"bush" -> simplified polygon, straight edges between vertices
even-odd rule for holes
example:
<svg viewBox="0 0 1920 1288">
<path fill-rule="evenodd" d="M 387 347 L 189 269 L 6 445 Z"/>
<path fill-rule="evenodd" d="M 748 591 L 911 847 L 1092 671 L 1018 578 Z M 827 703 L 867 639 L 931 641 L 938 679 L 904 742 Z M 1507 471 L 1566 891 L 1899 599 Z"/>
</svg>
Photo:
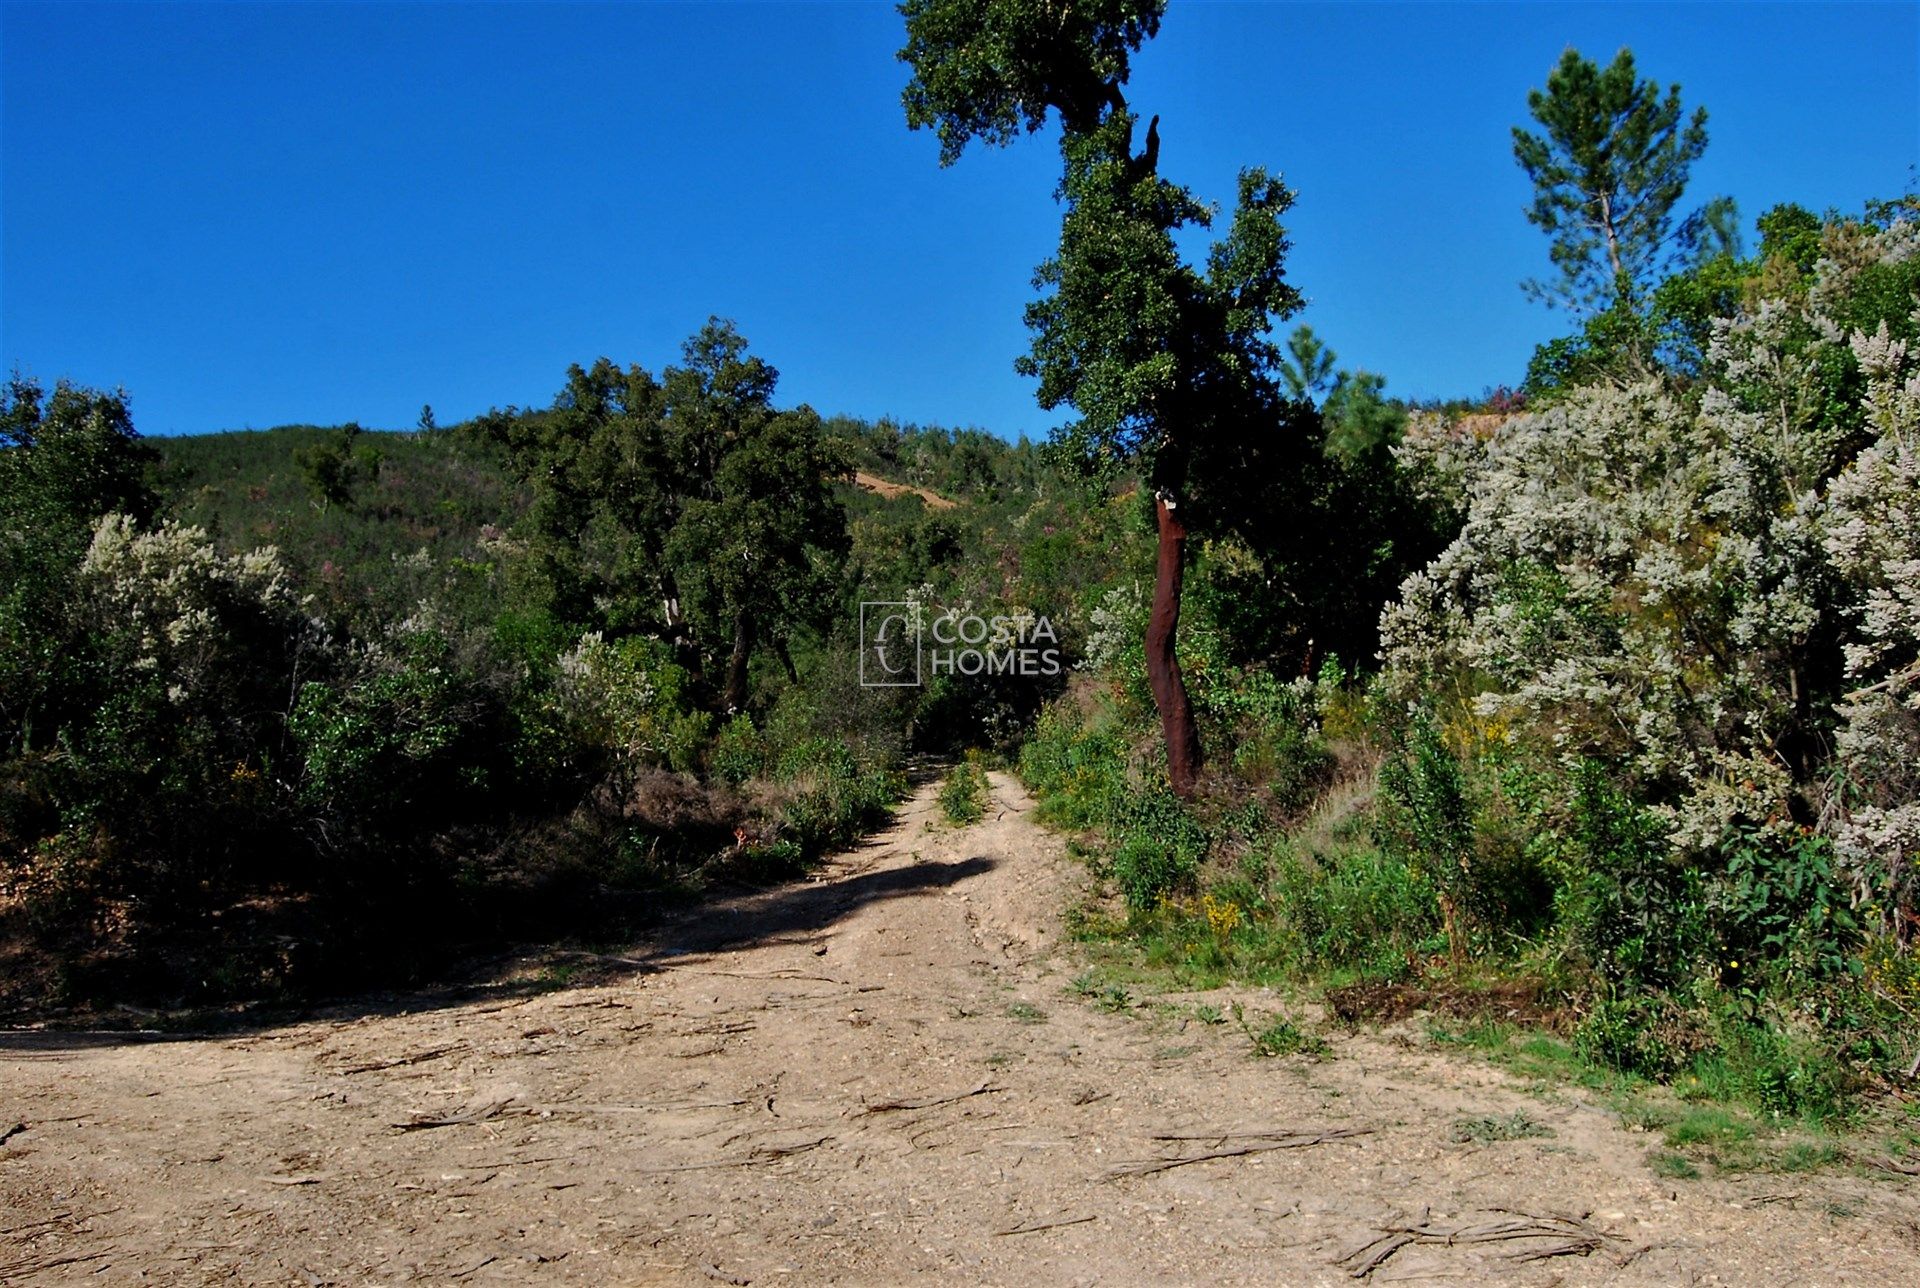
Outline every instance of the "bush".
<svg viewBox="0 0 1920 1288">
<path fill-rule="evenodd" d="M 1090 720 L 1064 702 L 1044 710 L 1019 757 L 1021 778 L 1040 796 L 1042 817 L 1061 826 L 1082 830 L 1104 826 L 1116 802 L 1128 794 L 1126 746 L 1117 722 L 1105 710 Z"/>
<path fill-rule="evenodd" d="M 1112 874 L 1131 913 L 1137 915 L 1150 911 L 1164 899 L 1192 887 L 1207 849 L 1207 835 L 1185 806 L 1166 788 L 1156 787 L 1122 798 L 1109 812 L 1106 831 L 1116 844 L 1111 861 Z"/>
<path fill-rule="evenodd" d="M 802 741 L 783 752 L 776 771 L 780 799 L 779 822 L 780 838 L 792 842 L 807 861 L 847 845 L 886 819 L 905 786 L 899 774 L 883 767 L 863 765 L 846 744 L 821 738 Z"/>
<path fill-rule="evenodd" d="M 983 817 L 989 797 L 989 786 L 984 769 L 976 756 L 971 755 L 949 774 L 939 795 L 939 801 L 943 814 L 950 823 L 960 826 L 970 825 Z"/>
<path fill-rule="evenodd" d="M 1457 963 L 1466 956 L 1466 930 L 1461 917 L 1471 900 L 1473 835 L 1472 818 L 1462 766 L 1444 742 L 1429 709 L 1417 709 L 1380 774 L 1383 834 L 1407 859 L 1409 866 L 1435 889 L 1451 953 Z"/>
<path fill-rule="evenodd" d="M 303 764 L 297 786 L 297 800 L 309 811 L 325 848 L 334 852 L 390 853 L 398 842 L 468 816 L 493 812 L 477 804 L 496 783 L 505 713 L 496 696 L 456 661 L 452 642 L 434 628 L 398 630 L 388 641 L 361 650 L 352 669 L 335 684 L 313 681 L 303 685 L 287 725 Z"/>
<path fill-rule="evenodd" d="M 1304 974 L 1349 970 L 1369 979 L 1391 980 L 1407 976 L 1413 963 L 1431 951 L 1441 927 L 1432 886 L 1395 854 L 1371 844 L 1344 844 L 1318 855 L 1302 855 L 1287 846 L 1273 864 L 1265 898 L 1273 913 L 1277 956 Z"/>
</svg>

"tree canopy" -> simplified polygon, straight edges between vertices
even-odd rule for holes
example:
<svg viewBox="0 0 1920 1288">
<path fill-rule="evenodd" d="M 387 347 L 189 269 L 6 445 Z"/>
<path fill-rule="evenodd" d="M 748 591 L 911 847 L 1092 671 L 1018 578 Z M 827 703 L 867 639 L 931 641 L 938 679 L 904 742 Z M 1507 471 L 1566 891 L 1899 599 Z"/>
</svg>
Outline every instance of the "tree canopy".
<svg viewBox="0 0 1920 1288">
<path fill-rule="evenodd" d="M 1583 315 L 1598 313 L 1624 300 L 1642 300 L 1679 254 L 1700 245 L 1709 231 L 1731 227 L 1731 203 L 1718 199 L 1675 226 L 1674 212 L 1688 182 L 1691 166 L 1707 148 L 1706 109 L 1685 115 L 1677 84 L 1663 94 L 1655 81 L 1638 79 L 1632 52 L 1624 48 L 1604 70 L 1570 47 L 1541 88 L 1529 91 L 1528 110 L 1543 132 L 1514 127 L 1514 156 L 1536 188 L 1526 217 L 1549 236 L 1555 277 L 1523 284 L 1533 296 Z"/>
<path fill-rule="evenodd" d="M 1188 529 L 1193 521 L 1216 522 L 1235 511 L 1231 487 L 1215 487 L 1276 423 L 1281 398 L 1272 375 L 1280 354 L 1268 337 L 1275 320 L 1296 311 L 1301 299 L 1283 271 L 1288 239 L 1280 221 L 1294 194 L 1264 169 L 1243 170 L 1231 223 L 1200 268 L 1182 260 L 1175 236 L 1184 227 L 1210 225 L 1213 212 L 1187 189 L 1158 175 L 1159 119 L 1154 117 L 1136 146 L 1137 117 L 1124 98 L 1131 54 L 1158 29 L 1163 3 L 1051 3 L 1046 0 L 910 0 L 901 6 L 909 40 L 899 56 L 915 70 L 903 97 L 910 126 L 937 130 L 943 164 L 952 163 L 973 138 L 996 146 L 1043 125 L 1049 108 L 1060 116 L 1064 170 L 1059 195 L 1065 207 L 1058 253 L 1035 272 L 1041 297 L 1025 310 L 1034 343 L 1017 368 L 1038 379 L 1042 407 L 1071 406 L 1079 415 L 1060 435 L 1073 456 L 1094 470 L 1137 470 L 1155 495 L 1159 548 L 1154 601 L 1148 624 L 1148 666 L 1167 744 L 1169 774 L 1176 792 L 1191 793 L 1199 763 L 1199 741 L 1174 649 Z"/>
<path fill-rule="evenodd" d="M 657 378 L 639 366 L 623 369 L 603 357 L 590 368 L 574 366 L 551 411 L 533 416 L 497 412 L 478 423 L 478 434 L 501 444 L 533 494 L 527 522 L 542 594 L 556 617 L 620 634 L 650 634 L 674 642 L 703 675 L 720 675 L 717 702 L 733 710 L 745 704 L 747 668 L 756 648 L 769 648 L 784 661 L 793 631 L 822 624 L 834 601 L 832 573 L 817 557 L 845 550 L 845 517 L 829 488 L 848 468 L 811 408 L 776 409 L 777 370 L 753 354 L 732 323 L 713 318 L 683 346 L 682 362 Z"/>
</svg>

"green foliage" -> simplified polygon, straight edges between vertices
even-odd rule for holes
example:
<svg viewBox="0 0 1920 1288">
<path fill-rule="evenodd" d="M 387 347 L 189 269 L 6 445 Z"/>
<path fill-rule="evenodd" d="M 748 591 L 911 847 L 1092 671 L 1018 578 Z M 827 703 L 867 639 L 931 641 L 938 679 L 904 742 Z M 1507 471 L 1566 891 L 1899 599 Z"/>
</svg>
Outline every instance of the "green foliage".
<svg viewBox="0 0 1920 1288">
<path fill-rule="evenodd" d="M 812 737 L 785 749 L 780 755 L 773 779 L 781 786 L 780 835 L 807 860 L 845 846 L 887 819 L 892 803 L 901 795 L 904 783 L 897 773 L 881 766 L 865 765 L 844 742 Z"/>
<path fill-rule="evenodd" d="M 461 818 L 493 783 L 500 714 L 495 699 L 459 666 L 450 641 L 432 629 L 401 631 L 383 647 L 373 650 L 337 684 L 310 682 L 303 685 L 286 725 L 304 766 L 296 788 L 299 804 L 313 816 L 327 848 L 356 855 L 382 838 L 432 831 L 449 820 Z"/>
<path fill-rule="evenodd" d="M 1281 386 L 1291 398 L 1297 401 L 1317 401 L 1327 395 L 1334 383 L 1337 357 L 1307 325 L 1301 324 L 1289 334 L 1285 351 L 1275 365 Z"/>
<path fill-rule="evenodd" d="M 1258 1031 L 1249 1024 L 1240 1006 L 1235 1003 L 1232 1013 L 1235 1021 L 1250 1041 L 1255 1055 L 1264 1058 L 1275 1058 L 1296 1055 L 1317 1059 L 1326 1056 L 1330 1048 L 1323 1039 L 1305 1032 L 1295 1023 L 1286 1017 L 1277 1015 Z"/>
<path fill-rule="evenodd" d="M 1657 1151 L 1649 1154 L 1647 1162 L 1656 1175 L 1666 1179 L 1689 1180 L 1699 1179 L 1701 1173 L 1695 1165 L 1683 1156 L 1669 1152 Z"/>
<path fill-rule="evenodd" d="M 1663 98 L 1655 81 L 1638 81 L 1632 53 L 1624 48 L 1604 70 L 1570 47 L 1549 76 L 1546 89 L 1529 91 L 1528 106 L 1544 134 L 1514 128 L 1514 155 L 1536 190 L 1527 218 L 1550 236 L 1557 280 L 1528 283 L 1530 293 L 1588 315 L 1645 299 L 1674 253 L 1673 211 L 1685 188 L 1692 164 L 1706 148 L 1706 111 L 1699 108 L 1684 122 L 1677 84 Z M 1684 242 L 1698 243 L 1701 226 L 1726 219 L 1724 200 L 1710 209 L 1713 220 L 1697 215 L 1682 230 Z"/>
<path fill-rule="evenodd" d="M 1157 32 L 1166 0 L 1106 0 L 1062 6 L 1039 0 L 907 0 L 899 7 L 906 21 L 908 42 L 899 55 L 915 72 L 902 97 L 911 128 L 935 128 L 940 141 L 942 165 L 953 163 L 972 139 L 996 147 L 1042 127 L 1049 109 L 1057 110 L 1072 132 L 1092 130 L 1109 103 L 1107 88 L 1127 81 L 1130 55 Z"/>
<path fill-rule="evenodd" d="M 983 766 L 977 758 L 970 756 L 949 774 L 940 792 L 938 800 L 943 814 L 949 823 L 959 826 L 966 826 L 978 821 L 983 817 L 989 797 L 989 786 Z"/>
<path fill-rule="evenodd" d="M 1460 910 L 1470 902 L 1474 879 L 1472 815 L 1463 772 L 1456 755 L 1446 746 L 1430 710 L 1415 710 L 1398 745 L 1380 769 L 1383 828 L 1413 867 L 1436 890 L 1455 958 L 1465 955 L 1464 929 L 1459 923 Z"/>
<path fill-rule="evenodd" d="M 349 503 L 357 486 L 376 477 L 382 464 L 380 454 L 372 445 L 359 443 L 364 432 L 358 424 L 350 422 L 319 442 L 295 449 L 294 459 L 305 481 L 322 508 Z M 426 416 L 430 423 L 430 409 Z"/>
<path fill-rule="evenodd" d="M 1347 972 L 1369 980 L 1395 980 L 1407 976 L 1413 964 L 1430 952 L 1441 927 L 1432 885 L 1397 855 L 1360 841 L 1347 840 L 1322 847 L 1317 853 L 1284 846 L 1269 867 L 1260 894 L 1260 909 L 1273 919 L 1262 950 L 1286 970 L 1311 977 Z"/>
<path fill-rule="evenodd" d="M 99 696 L 85 662 L 84 625 L 71 611 L 71 582 L 102 515 L 125 514 L 142 523 L 151 517 L 158 501 L 145 480 L 154 454 L 133 429 L 124 394 L 87 390 L 62 381 L 49 397 L 37 383 L 15 375 L 0 392 L 0 758 L 51 750 L 60 728 Z"/>
<path fill-rule="evenodd" d="M 1127 763 L 1125 746 L 1109 715 L 1086 723 L 1055 707 L 1045 712 L 1021 753 L 1020 770 L 1025 781 L 1041 794 L 1043 812 L 1051 820 L 1068 827 L 1100 830 L 1113 849 L 1100 868 L 1113 877 L 1131 914 L 1151 913 L 1164 899 L 1190 889 L 1207 846 L 1207 834 L 1183 803 L 1161 783 L 1139 783 Z"/>
<path fill-rule="evenodd" d="M 1787 844 L 1778 834 L 1748 829 L 1737 831 L 1725 845 L 1726 866 L 1714 898 L 1714 924 L 1726 957 L 1722 978 L 1730 986 L 1746 981 L 1765 981 L 1795 989 L 1819 982 L 1849 979 L 1857 970 L 1861 928 L 1839 879 L 1831 839 L 1806 831 Z"/>
<path fill-rule="evenodd" d="M 757 651 L 771 650 L 793 678 L 792 648 L 799 632 L 824 629 L 838 603 L 834 563 L 847 552 L 845 513 L 831 486 L 848 471 L 844 457 L 811 409 L 779 411 L 772 404 L 778 373 L 748 349 L 732 324 L 713 319 L 683 346 L 683 362 L 657 379 L 637 365 L 623 370 L 603 358 L 589 369 L 573 366 L 552 410 L 538 415 L 494 411 L 473 425 L 468 436 L 498 452 L 533 495 L 522 529 L 528 544 L 528 575 L 543 609 L 562 619 L 618 636 L 638 633 L 672 641 L 699 660 L 715 707 L 739 710 L 749 698 L 750 664 Z"/>
<path fill-rule="evenodd" d="M 1111 859 L 1111 871 L 1128 909 L 1137 914 L 1153 909 L 1162 899 L 1191 888 L 1206 847 L 1206 834 L 1179 799 L 1164 788 L 1129 796 L 1110 813 L 1108 826 L 1117 843 Z"/>
<path fill-rule="evenodd" d="M 1536 1122 L 1520 1110 L 1507 1115 L 1494 1115 L 1457 1120 L 1449 1132 L 1449 1139 L 1457 1143 L 1487 1144 L 1507 1141 L 1551 1137 L 1556 1134 L 1552 1129 Z"/>
</svg>

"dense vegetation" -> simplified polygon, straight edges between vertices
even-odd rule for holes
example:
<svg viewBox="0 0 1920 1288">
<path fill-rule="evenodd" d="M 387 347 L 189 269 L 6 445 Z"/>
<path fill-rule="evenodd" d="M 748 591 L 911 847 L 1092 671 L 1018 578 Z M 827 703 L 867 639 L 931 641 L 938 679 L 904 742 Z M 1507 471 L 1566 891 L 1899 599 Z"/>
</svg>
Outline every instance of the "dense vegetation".
<svg viewBox="0 0 1920 1288">
<path fill-rule="evenodd" d="M 1619 59 L 1603 70 L 1570 53 L 1530 105 L 1544 135 L 1515 132 L 1572 329 L 1534 354 L 1521 389 L 1424 409 L 1389 401 L 1381 375 L 1343 368 L 1312 332 L 1270 335 L 1295 302 L 1282 270 L 1289 192 L 1256 171 L 1205 269 L 1179 259 L 1172 232 L 1209 211 L 1156 173 L 1157 124 L 1140 131 L 1120 89 L 1161 5 L 1090 5 L 1038 62 L 1023 34 L 1051 5 L 909 3 L 910 118 L 939 129 L 944 159 L 1062 117 L 1065 222 L 1030 317 L 1043 399 L 1074 414 L 1055 444 L 821 415 L 777 402 L 777 373 L 715 320 L 660 372 L 602 361 L 568 370 L 553 405 L 398 433 L 311 427 L 145 443 L 117 395 L 13 381 L 0 415 L 0 909 L 10 1001 L 249 996 L 434 965 L 456 947 L 510 936 L 612 933 L 709 884 L 792 874 L 881 819 L 916 755 L 962 756 L 940 796 L 955 825 L 981 816 L 985 758 L 1007 756 L 1083 849 L 1110 896 L 1078 914 L 1083 935 L 1185 982 L 1255 979 L 1326 991 L 1345 1014 L 1415 989 L 1554 1026 L 1586 1062 L 1791 1114 L 1834 1114 L 1864 1089 L 1911 1078 L 1920 1023 L 1920 371 L 1920 218 L 1911 199 L 1822 216 L 1785 204 L 1759 217 L 1749 256 L 1722 201 L 1674 218 L 1706 124 Z M 1067 677 L 936 674 L 920 689 L 859 685 L 858 604 L 871 598 L 1049 617 L 1073 666 Z"/>
<path fill-rule="evenodd" d="M 796 871 L 884 818 L 910 754 L 1008 742 L 1047 693 L 1041 678 L 1019 685 L 944 674 L 921 690 L 861 689 L 852 666 L 863 587 L 948 603 L 1046 599 L 1079 582 L 1098 541 L 1033 447 L 980 433 L 861 422 L 773 406 L 776 374 L 725 324 L 709 324 L 659 376 L 603 361 L 569 371 L 553 406 L 401 434 L 310 427 L 148 442 L 135 436 L 122 396 L 14 380 L 1 406 L 5 609 L 0 645 L 0 901 L 11 1003 L 120 997 L 145 1003 L 284 993 L 433 968 L 455 950 L 507 936 L 612 934 L 714 881 L 765 880 Z M 924 490 L 883 494 L 851 484 L 855 470 Z M 1008 559 L 985 532 L 1032 531 Z"/>
</svg>

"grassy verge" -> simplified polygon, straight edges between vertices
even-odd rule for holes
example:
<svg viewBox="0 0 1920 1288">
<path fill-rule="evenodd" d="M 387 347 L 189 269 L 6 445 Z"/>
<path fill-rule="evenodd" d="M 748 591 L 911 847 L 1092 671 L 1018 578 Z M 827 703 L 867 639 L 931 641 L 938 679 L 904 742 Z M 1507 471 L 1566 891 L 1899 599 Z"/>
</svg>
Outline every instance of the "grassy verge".
<svg viewBox="0 0 1920 1288">
<path fill-rule="evenodd" d="M 1272 988 L 1293 1013 L 1290 1017 L 1233 1019 L 1258 1054 L 1312 1054 L 1336 1026 L 1390 1025 L 1433 1047 L 1506 1067 L 1543 1095 L 1583 1094 L 1654 1136 L 1648 1166 L 1670 1178 L 1852 1166 L 1899 1178 L 1911 1164 L 1920 1112 L 1888 1067 L 1890 1020 L 1884 1001 L 1855 987 L 1845 961 L 1819 979 L 1723 963 L 1657 980 L 1610 974 L 1587 947 L 1577 899 L 1589 886 L 1541 887 L 1535 910 L 1506 928 L 1471 904 L 1454 920 L 1430 867 L 1384 824 L 1373 765 L 1347 747 L 1310 808 L 1289 810 L 1239 776 L 1221 773 L 1193 806 L 1155 787 L 1153 745 L 1112 703 L 1087 702 L 1050 712 L 1022 757 L 1021 770 L 1040 799 L 1041 818 L 1066 831 L 1096 880 L 1093 894 L 1067 918 L 1088 966 L 1074 986 L 1092 1004 L 1120 1014 L 1154 1015 L 1169 994 Z M 1270 742 L 1313 748 L 1323 724 Z M 1299 1019 L 1314 1004 L 1325 1008 L 1319 1026 Z M 1530 873 L 1509 873 L 1512 890 Z"/>
</svg>

